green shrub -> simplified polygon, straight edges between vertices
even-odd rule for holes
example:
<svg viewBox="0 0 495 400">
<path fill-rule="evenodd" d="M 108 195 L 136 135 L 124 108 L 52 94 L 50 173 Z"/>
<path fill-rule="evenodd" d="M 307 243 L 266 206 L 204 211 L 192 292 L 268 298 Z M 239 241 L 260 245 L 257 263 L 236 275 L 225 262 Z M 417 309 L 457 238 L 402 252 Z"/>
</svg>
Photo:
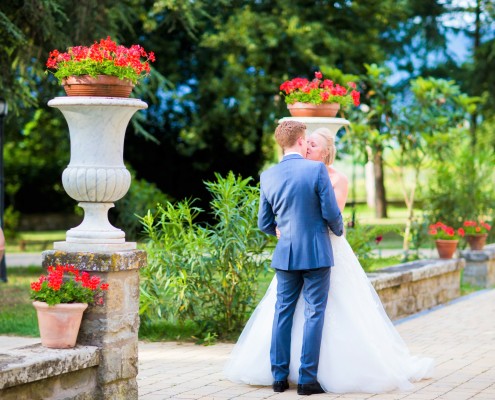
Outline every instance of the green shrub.
<svg viewBox="0 0 495 400">
<path fill-rule="evenodd" d="M 138 215 L 144 215 L 149 210 L 155 212 L 157 203 L 164 203 L 169 200 L 168 196 L 159 190 L 156 185 L 143 179 L 136 179 L 132 170 L 131 171 L 132 176 L 131 186 L 128 193 L 120 200 L 115 204 L 115 213 L 116 217 L 114 225 L 125 231 L 127 240 L 137 240 L 143 232 L 141 223 Z"/>
<path fill-rule="evenodd" d="M 256 304 L 257 276 L 268 268 L 268 258 L 262 253 L 267 243 L 267 236 L 257 229 L 257 219 L 259 187 L 249 185 L 250 179 L 236 178 L 231 171 L 225 179 L 216 173 L 216 182 L 204 182 L 213 197 L 210 204 L 214 220 L 212 224 L 200 224 L 195 221 L 204 211 L 193 206 L 193 201 L 186 200 L 173 204 L 169 202 L 159 206 L 155 214 L 148 212 L 141 220 L 147 235 L 148 267 L 142 271 L 140 312 L 144 319 L 164 318 L 170 321 L 184 322 L 190 320 L 196 323 L 204 340 L 210 341 L 214 338 L 234 338 L 242 329 L 250 313 Z"/>
<path fill-rule="evenodd" d="M 370 271 L 377 257 L 373 252 L 373 250 L 378 249 L 379 244 L 383 238 L 383 235 L 389 232 L 398 232 L 398 227 L 380 225 L 382 226 L 374 226 L 361 224 L 356 221 L 353 226 L 346 228 L 346 238 L 350 246 L 354 252 L 362 267 L 366 271 Z"/>
<path fill-rule="evenodd" d="M 479 218 L 490 220 L 493 216 L 495 208 L 495 199 L 493 195 L 493 191 L 495 156 L 492 149 L 474 149 L 466 142 L 465 144 L 456 149 L 452 157 L 437 163 L 428 183 L 429 188 L 425 197 L 425 210 L 428 215 L 427 219 L 430 224 L 440 221 L 455 228 L 462 226 L 463 221 L 468 219 L 475 220 Z"/>
<path fill-rule="evenodd" d="M 20 212 L 15 210 L 13 206 L 9 205 L 4 212 L 4 235 L 7 240 L 11 240 L 16 239 L 19 235 L 18 229 L 20 218 Z"/>
</svg>

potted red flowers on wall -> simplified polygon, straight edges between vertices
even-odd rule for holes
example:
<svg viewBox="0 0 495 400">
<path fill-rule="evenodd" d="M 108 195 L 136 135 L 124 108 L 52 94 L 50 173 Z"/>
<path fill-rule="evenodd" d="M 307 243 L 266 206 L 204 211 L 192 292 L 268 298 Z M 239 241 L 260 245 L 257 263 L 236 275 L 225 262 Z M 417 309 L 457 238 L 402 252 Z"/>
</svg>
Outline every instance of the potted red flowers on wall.
<svg viewBox="0 0 495 400">
<path fill-rule="evenodd" d="M 440 258 L 445 258 L 447 259 L 452 258 L 457 248 L 458 244 L 460 238 L 464 237 L 465 233 L 464 229 L 462 228 L 455 229 L 441 222 L 437 222 L 429 226 L 429 233 L 431 237 L 435 240 L 436 247 Z"/>
<path fill-rule="evenodd" d="M 347 88 L 335 83 L 329 79 L 323 79 L 323 74 L 317 71 L 313 80 L 309 80 L 305 78 L 295 78 L 281 84 L 280 89 L 280 94 L 284 96 L 288 109 L 292 116 L 299 117 L 335 117 L 339 109 L 353 104 L 357 107 L 360 103 L 360 94 L 356 89 L 356 84 L 353 82 L 347 82 Z"/>
<path fill-rule="evenodd" d="M 472 220 L 464 221 L 463 225 L 466 235 L 466 240 L 469 245 L 471 250 L 481 250 L 484 248 L 488 234 L 491 229 L 491 225 L 483 221 L 478 222 Z"/>
<path fill-rule="evenodd" d="M 75 346 L 83 314 L 89 304 L 103 304 L 103 295 L 110 285 L 102 283 L 100 278 L 83 271 L 78 270 L 72 265 L 48 266 L 48 275 L 41 275 L 38 281 L 31 283 L 30 297 L 34 300 L 33 304 L 37 311 L 39 327 L 42 345 L 51 348 L 70 348 Z"/>
<path fill-rule="evenodd" d="M 47 72 L 52 72 L 62 85 L 69 96 L 93 96 L 116 97 L 129 97 L 134 85 L 150 73 L 150 62 L 155 62 L 155 56 L 153 52 L 148 52 L 138 44 L 127 47 L 118 44 L 109 37 L 89 46 L 73 46 L 68 48 L 66 52 L 61 52 L 55 49 L 49 55 L 46 65 L 48 69 Z"/>
</svg>

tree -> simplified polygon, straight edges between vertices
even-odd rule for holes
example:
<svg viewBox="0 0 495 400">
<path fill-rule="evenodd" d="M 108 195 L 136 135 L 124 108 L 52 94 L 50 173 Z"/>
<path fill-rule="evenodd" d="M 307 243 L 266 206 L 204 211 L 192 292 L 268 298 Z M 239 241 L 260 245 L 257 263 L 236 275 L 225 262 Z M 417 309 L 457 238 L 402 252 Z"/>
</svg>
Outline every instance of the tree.
<svg viewBox="0 0 495 400">
<path fill-rule="evenodd" d="M 414 208 L 420 177 L 431 160 L 441 160 L 451 155 L 452 150 L 459 142 L 458 138 L 462 130 L 458 127 L 476 108 L 476 103 L 480 100 L 463 94 L 455 82 L 432 78 L 417 78 L 411 82 L 411 92 L 412 98 L 410 104 L 401 107 L 398 111 L 398 117 L 394 123 L 392 132 L 394 163 L 389 164 L 401 186 L 408 214 L 404 236 L 403 249 L 407 259 L 409 248 L 411 229 L 414 217 Z M 407 173 L 408 167 L 412 172 Z"/>
<path fill-rule="evenodd" d="M 202 180 L 212 178 L 214 171 L 222 173 L 233 170 L 245 176 L 256 176 L 265 163 L 275 159 L 271 137 L 277 118 L 288 114 L 277 92 L 281 81 L 297 75 L 311 75 L 315 70 L 330 71 L 333 67 L 352 74 L 364 73 L 363 60 L 380 63 L 401 46 L 401 37 L 395 34 L 409 15 L 405 3 L 388 0 L 377 2 L 314 2 L 309 8 L 306 1 L 272 0 L 261 2 L 252 0 L 185 2 L 178 0 L 111 2 L 107 0 L 74 3 L 66 0 L 48 0 L 39 4 L 33 0 L 29 2 L 16 1 L 0 5 L 0 10 L 9 22 L 10 31 L 19 33 L 26 46 L 14 38 L 9 38 L 9 46 L 1 44 L 0 51 L 7 57 L 0 57 L 4 70 L 15 70 L 14 79 L 3 80 L 3 89 L 18 93 L 14 87 L 6 87 L 12 82 L 23 81 L 28 96 L 16 102 L 19 118 L 8 120 L 9 141 L 18 143 L 23 127 L 33 120 L 36 100 L 43 109 L 45 102 L 61 91 L 53 79 L 46 79 L 43 74 L 45 58 L 53 48 L 63 49 L 72 44 L 88 44 L 108 34 L 125 44 L 138 42 L 156 53 L 155 69 L 173 83 L 173 88 L 162 80 L 153 79 L 137 94 L 150 104 L 149 109 L 135 118 L 127 136 L 125 157 L 135 169 L 138 177 L 152 182 L 175 198 L 207 196 Z M 29 9 L 34 4 L 43 9 L 38 12 L 48 23 L 39 24 L 34 11 Z M 51 118 L 60 118 L 57 110 L 45 109 Z M 150 133 L 146 138 L 131 134 L 138 131 Z M 59 174 L 53 177 L 52 185 L 59 184 Z M 61 136 L 65 127 L 59 127 Z"/>
<path fill-rule="evenodd" d="M 44 74 L 45 62 L 50 51 L 56 48 L 63 50 L 72 44 L 89 44 L 109 34 L 121 42 L 134 42 L 141 18 L 147 18 L 144 2 L 113 2 L 109 0 L 76 2 L 66 0 L 26 1 L 14 0 L 0 3 L 0 68 L 4 71 L 0 76 L 0 93 L 9 103 L 9 115 L 6 120 L 5 133 L 5 167 L 7 203 L 25 212 L 67 211 L 73 207 L 72 201 L 63 192 L 60 181 L 61 172 L 68 161 L 68 150 L 67 127 L 59 111 L 46 106 L 47 101 L 61 93 L 61 89 L 55 79 Z M 187 18 L 178 25 L 179 15 L 188 16 L 188 8 L 179 0 L 166 1 L 162 7 L 170 10 L 170 18 L 163 23 L 168 26 L 173 24 L 183 29 L 191 21 Z M 156 71 L 146 88 L 155 88 L 164 83 Z M 135 132 L 143 132 L 136 118 L 132 127 Z M 140 95 L 149 97 L 149 93 L 141 91 Z M 38 202 L 32 202 L 32 198 L 37 198 Z"/>
<path fill-rule="evenodd" d="M 315 70 L 321 70 L 326 75 L 335 67 L 347 73 L 358 74 L 364 72 L 363 59 L 378 63 L 386 58 L 386 51 L 398 45 L 394 35 L 388 35 L 406 16 L 402 2 L 386 1 L 372 4 L 368 2 L 338 3 L 317 2 L 310 8 L 305 1 L 274 0 L 262 2 L 236 0 L 228 2 L 221 8 L 214 2 L 203 2 L 206 17 L 198 15 L 193 38 L 184 31 L 172 36 L 159 26 L 146 44 L 147 48 L 159 49 L 155 66 L 176 85 L 174 90 L 164 91 L 161 95 L 162 103 L 151 108 L 146 128 L 156 136 L 161 143 L 158 147 L 137 137 L 130 139 L 127 157 L 143 178 L 157 183 L 162 190 L 169 192 L 176 198 L 182 198 L 193 192 L 200 197 L 206 197 L 202 183 L 203 179 L 211 179 L 214 171 L 224 174 L 231 169 L 244 176 L 256 176 L 265 163 L 275 161 L 274 146 L 271 138 L 277 119 L 289 114 L 278 93 L 278 87 L 284 80 L 303 75 L 311 76 Z"/>
<path fill-rule="evenodd" d="M 386 195 L 384 181 L 384 161 L 383 159 L 385 147 L 390 137 L 390 125 L 393 118 L 392 105 L 395 97 L 392 91 L 392 87 L 388 82 L 391 72 L 387 67 L 380 67 L 375 64 L 365 64 L 366 72 L 360 78 L 365 91 L 363 102 L 366 106 L 360 108 L 368 111 L 364 113 L 359 111 L 356 118 L 358 122 L 354 123 L 350 129 L 351 133 L 346 139 L 353 143 L 352 148 L 356 149 L 369 161 L 373 162 L 375 193 L 375 216 L 378 218 L 387 218 L 387 208 Z"/>
</svg>

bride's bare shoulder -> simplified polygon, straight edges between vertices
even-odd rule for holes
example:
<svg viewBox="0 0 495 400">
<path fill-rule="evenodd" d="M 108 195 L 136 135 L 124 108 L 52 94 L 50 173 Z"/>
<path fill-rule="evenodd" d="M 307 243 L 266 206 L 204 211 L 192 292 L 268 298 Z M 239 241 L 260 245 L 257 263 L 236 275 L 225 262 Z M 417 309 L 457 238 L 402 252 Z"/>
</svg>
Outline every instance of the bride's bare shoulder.
<svg viewBox="0 0 495 400">
<path fill-rule="evenodd" d="M 348 185 L 348 180 L 347 176 L 343 173 L 333 168 L 329 171 L 330 173 L 330 178 L 334 187 L 336 184 L 344 185 Z"/>
</svg>

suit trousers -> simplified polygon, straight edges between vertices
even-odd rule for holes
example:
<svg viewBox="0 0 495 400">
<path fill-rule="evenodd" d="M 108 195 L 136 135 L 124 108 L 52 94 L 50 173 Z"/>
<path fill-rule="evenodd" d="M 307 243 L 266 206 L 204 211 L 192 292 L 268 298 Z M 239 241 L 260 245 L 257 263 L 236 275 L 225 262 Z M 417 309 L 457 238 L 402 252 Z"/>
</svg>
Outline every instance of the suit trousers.
<svg viewBox="0 0 495 400">
<path fill-rule="evenodd" d="M 305 319 L 301 357 L 301 364 L 299 372 L 299 384 L 305 384 L 317 382 L 317 375 L 324 318 L 328 297 L 330 282 L 330 267 L 318 268 L 320 269 L 302 270 L 276 270 L 277 280 L 277 298 L 273 325 L 270 355 L 272 375 L 275 381 L 281 381 L 287 379 L 289 373 L 292 323 L 297 302 L 302 289 L 305 302 Z"/>
</svg>

